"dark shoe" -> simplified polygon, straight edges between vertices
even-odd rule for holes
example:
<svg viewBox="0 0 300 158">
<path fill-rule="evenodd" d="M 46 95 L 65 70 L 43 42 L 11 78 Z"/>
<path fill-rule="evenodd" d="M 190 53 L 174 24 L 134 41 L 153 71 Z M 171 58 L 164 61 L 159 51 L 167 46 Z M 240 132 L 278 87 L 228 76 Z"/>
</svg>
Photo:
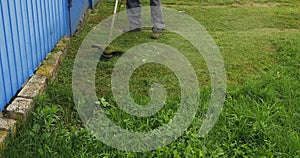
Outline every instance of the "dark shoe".
<svg viewBox="0 0 300 158">
<path fill-rule="evenodd" d="M 136 29 L 132 29 L 128 31 L 124 31 L 127 32 L 141 32 L 142 30 L 142 28 L 134 28 Z"/>
<path fill-rule="evenodd" d="M 159 39 L 163 34 L 163 32 L 159 32 L 153 31 L 151 35 L 151 38 L 154 39 Z"/>
<path fill-rule="evenodd" d="M 112 58 L 114 56 L 112 54 L 108 54 L 104 52 L 103 53 L 101 56 L 105 58 Z"/>
<path fill-rule="evenodd" d="M 103 51 L 103 49 L 100 45 L 96 44 L 94 44 L 90 46 L 92 47 L 90 48 L 95 48 L 99 50 L 101 53 L 102 51 L 102 55 L 101 56 L 105 58 L 111 58 L 114 56 L 111 54 L 106 53 L 106 50 Z M 109 47 L 105 48 L 108 49 L 109 49 Z"/>
</svg>

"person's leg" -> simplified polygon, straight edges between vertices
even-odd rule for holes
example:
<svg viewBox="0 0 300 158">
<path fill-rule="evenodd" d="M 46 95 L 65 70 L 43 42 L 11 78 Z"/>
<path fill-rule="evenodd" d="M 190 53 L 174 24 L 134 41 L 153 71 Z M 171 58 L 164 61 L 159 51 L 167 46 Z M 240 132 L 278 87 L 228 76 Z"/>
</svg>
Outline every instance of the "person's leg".
<svg viewBox="0 0 300 158">
<path fill-rule="evenodd" d="M 128 19 L 130 23 L 130 27 L 129 30 L 132 31 L 130 30 L 140 29 L 142 26 L 142 15 L 141 4 L 140 0 L 127 0 L 126 3 L 127 13 Z"/>
<path fill-rule="evenodd" d="M 150 0 L 151 14 L 151 18 L 153 26 L 153 32 L 162 32 L 165 27 L 164 21 L 163 18 L 161 3 L 161 1 L 159 0 Z"/>
</svg>

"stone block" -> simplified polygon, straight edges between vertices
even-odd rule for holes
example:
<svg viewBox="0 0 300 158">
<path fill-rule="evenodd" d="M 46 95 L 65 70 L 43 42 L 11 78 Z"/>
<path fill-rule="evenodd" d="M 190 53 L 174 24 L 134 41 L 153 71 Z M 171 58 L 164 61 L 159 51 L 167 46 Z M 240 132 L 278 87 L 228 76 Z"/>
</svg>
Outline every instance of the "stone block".
<svg viewBox="0 0 300 158">
<path fill-rule="evenodd" d="M 9 133 L 6 131 L 1 131 L 0 129 L 0 149 L 2 149 L 4 144 L 5 139 L 8 135 Z"/>
<path fill-rule="evenodd" d="M 8 106 L 6 110 L 9 117 L 9 118 L 14 119 L 25 119 L 27 118 L 29 113 L 34 106 L 34 101 L 31 99 L 22 98 L 18 97 L 19 98 L 15 98 L 13 102 Z"/>
<path fill-rule="evenodd" d="M 47 83 L 47 78 L 46 76 L 38 75 L 33 75 L 29 81 L 27 82 L 18 95 L 20 97 L 28 98 L 32 98 L 39 94 L 41 94 L 45 91 Z"/>
<path fill-rule="evenodd" d="M 60 56 L 62 53 L 57 54 L 52 52 L 53 53 L 51 53 L 47 56 L 46 60 L 44 60 L 42 64 L 38 69 L 36 72 L 36 74 L 48 77 L 48 79 L 52 80 L 53 79 L 56 77 L 57 73 L 60 63 L 60 58 L 61 58 Z"/>
<path fill-rule="evenodd" d="M 16 120 L 3 118 L 0 118 L 0 130 L 10 131 L 14 132 L 16 128 Z"/>
</svg>

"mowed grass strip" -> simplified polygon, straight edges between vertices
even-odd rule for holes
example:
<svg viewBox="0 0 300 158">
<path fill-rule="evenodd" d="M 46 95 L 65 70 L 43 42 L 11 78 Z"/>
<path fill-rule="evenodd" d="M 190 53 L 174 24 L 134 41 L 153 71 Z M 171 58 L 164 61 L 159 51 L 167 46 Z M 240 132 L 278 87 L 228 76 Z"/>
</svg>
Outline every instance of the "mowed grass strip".
<svg viewBox="0 0 300 158">
<path fill-rule="evenodd" d="M 71 76 L 73 64 L 78 49 L 82 41 L 91 28 L 110 15 L 115 1 L 101 1 L 98 8 L 93 11 L 81 33 L 71 39 L 71 45 L 65 58 L 57 78 L 48 88 L 47 94 L 36 98 L 37 105 L 29 120 L 18 127 L 18 132 L 7 140 L 2 153 L 3 157 L 246 157 L 254 157 L 261 156 L 272 157 L 276 156 L 287 157 L 294 157 L 300 154 L 300 127 L 300 88 L 299 79 L 300 43 L 299 20 L 300 14 L 298 1 L 272 1 L 280 4 L 272 6 L 252 6 L 247 4 L 253 3 L 266 4 L 267 1 L 254 1 L 246 0 L 238 4 L 233 1 L 208 1 L 168 0 L 164 2 L 167 6 L 184 12 L 199 21 L 209 32 L 215 40 L 223 56 L 228 77 L 226 102 L 218 122 L 205 138 L 196 138 L 197 134 L 209 102 L 210 94 L 210 77 L 205 64 L 201 56 L 193 56 L 195 50 L 190 43 L 176 34 L 167 31 L 162 39 L 157 40 L 172 46 L 183 52 L 191 62 L 197 74 L 201 89 L 200 106 L 195 119 L 184 135 L 180 137 L 172 143 L 153 151 L 142 153 L 136 153 L 121 151 L 106 145 L 98 140 L 89 133 L 82 123 L 78 115 L 73 101 Z M 130 83 L 132 97 L 137 103 L 144 104 L 148 103 L 150 99 L 147 93 L 149 88 L 154 81 L 164 84 L 169 94 L 164 108 L 155 115 L 151 117 L 142 118 L 134 117 L 121 110 L 116 103 L 111 93 L 110 81 L 112 70 L 119 57 L 107 61 L 100 60 L 95 78 L 98 96 L 102 106 L 109 118 L 122 127 L 134 131 L 148 131 L 167 123 L 175 116 L 179 106 L 180 96 L 180 89 L 178 80 L 171 70 L 161 65 L 147 64 L 137 69 L 132 76 Z M 150 31 L 144 31 L 140 33 L 125 34 L 113 42 L 111 46 L 117 50 L 126 51 L 132 47 L 141 43 L 152 41 L 149 37 Z M 129 42 L 128 39 L 137 39 Z"/>
</svg>

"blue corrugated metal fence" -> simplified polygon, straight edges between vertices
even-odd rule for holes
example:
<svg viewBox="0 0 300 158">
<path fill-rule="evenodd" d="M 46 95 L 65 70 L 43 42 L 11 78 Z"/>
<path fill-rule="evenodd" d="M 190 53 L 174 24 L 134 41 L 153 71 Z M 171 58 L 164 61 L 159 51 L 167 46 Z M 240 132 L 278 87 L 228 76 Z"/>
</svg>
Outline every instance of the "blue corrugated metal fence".
<svg viewBox="0 0 300 158">
<path fill-rule="evenodd" d="M 70 32 L 74 32 L 83 14 L 89 6 L 91 6 L 98 0 L 73 0 L 70 14 L 68 12 L 68 0 L 0 0 L 0 112 L 3 108 L 16 93 L 26 81 L 34 72 L 40 63 L 53 48 L 59 40 Z M 71 17 L 71 21 L 69 24 L 69 14 Z"/>
<path fill-rule="evenodd" d="M 68 28 L 70 28 L 72 33 L 74 33 L 77 28 L 78 25 L 82 17 L 85 12 L 89 7 L 90 0 L 72 0 L 71 5 L 72 7 L 70 8 L 71 22 L 70 21 L 71 27 Z M 67 21 L 69 21 L 69 16 L 67 16 Z M 69 31 L 68 34 L 69 36 Z"/>
</svg>

